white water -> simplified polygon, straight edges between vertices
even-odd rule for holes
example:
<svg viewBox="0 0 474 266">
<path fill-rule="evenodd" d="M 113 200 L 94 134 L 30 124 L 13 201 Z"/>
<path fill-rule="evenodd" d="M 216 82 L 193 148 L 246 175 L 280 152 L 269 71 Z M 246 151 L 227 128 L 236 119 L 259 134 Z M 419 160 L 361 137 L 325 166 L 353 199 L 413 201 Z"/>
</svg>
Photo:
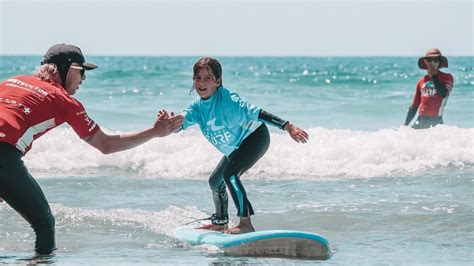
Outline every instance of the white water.
<svg viewBox="0 0 474 266">
<path fill-rule="evenodd" d="M 305 178 L 310 179 L 333 178 L 365 178 L 400 175 L 426 174 L 436 168 L 451 167 L 462 169 L 474 165 L 474 130 L 444 125 L 425 130 L 416 130 L 406 127 L 373 131 L 335 130 L 320 128 L 313 128 L 306 130 L 310 135 L 310 141 L 306 144 L 295 143 L 287 134 L 280 132 L 271 133 L 271 146 L 267 154 L 248 173 L 246 178 L 263 178 L 282 179 Z M 61 176 L 78 175 L 82 176 L 111 175 L 122 175 L 152 178 L 206 179 L 217 164 L 221 155 L 196 129 L 153 140 L 146 144 L 125 152 L 108 155 L 104 155 L 79 139 L 70 128 L 58 128 L 36 141 L 32 150 L 24 159 L 28 167 L 36 176 Z"/>
</svg>

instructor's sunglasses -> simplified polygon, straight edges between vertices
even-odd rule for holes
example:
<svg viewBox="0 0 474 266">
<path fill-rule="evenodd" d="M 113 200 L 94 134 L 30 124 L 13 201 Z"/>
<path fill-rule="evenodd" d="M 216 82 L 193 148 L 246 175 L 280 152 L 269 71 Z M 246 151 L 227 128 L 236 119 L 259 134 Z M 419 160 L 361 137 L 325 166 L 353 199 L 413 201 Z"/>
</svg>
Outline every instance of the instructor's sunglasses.
<svg viewBox="0 0 474 266">
<path fill-rule="evenodd" d="M 438 63 L 439 62 L 439 58 L 426 58 L 426 61 L 430 63 Z"/>
<path fill-rule="evenodd" d="M 85 67 L 83 66 L 75 66 L 71 65 L 70 68 L 81 70 L 81 72 L 80 72 L 82 77 L 84 77 L 85 73 Z"/>
</svg>

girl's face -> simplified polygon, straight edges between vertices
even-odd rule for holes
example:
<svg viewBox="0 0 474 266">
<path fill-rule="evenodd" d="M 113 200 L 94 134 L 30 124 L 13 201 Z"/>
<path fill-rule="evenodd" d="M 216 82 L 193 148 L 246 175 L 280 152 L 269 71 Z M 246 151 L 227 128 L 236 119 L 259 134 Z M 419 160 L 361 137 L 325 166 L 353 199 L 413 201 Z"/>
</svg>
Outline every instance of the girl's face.
<svg viewBox="0 0 474 266">
<path fill-rule="evenodd" d="M 221 83 L 221 79 L 216 79 L 211 73 L 211 72 L 206 69 L 201 69 L 198 74 L 193 77 L 194 87 L 199 96 L 203 99 L 207 99 L 212 96 L 217 89 L 220 85 Z"/>
</svg>

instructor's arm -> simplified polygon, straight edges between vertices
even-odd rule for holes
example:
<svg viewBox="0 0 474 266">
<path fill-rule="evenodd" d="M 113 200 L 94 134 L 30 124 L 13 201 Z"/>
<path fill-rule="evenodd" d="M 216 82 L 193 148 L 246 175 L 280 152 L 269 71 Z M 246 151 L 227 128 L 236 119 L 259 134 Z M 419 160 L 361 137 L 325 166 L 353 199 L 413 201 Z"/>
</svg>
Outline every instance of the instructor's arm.
<svg viewBox="0 0 474 266">
<path fill-rule="evenodd" d="M 160 111 L 157 120 L 152 128 L 140 132 L 132 133 L 126 133 L 118 135 L 108 135 L 99 129 L 93 136 L 85 141 L 100 151 L 105 154 L 108 154 L 126 150 L 133 148 L 155 137 L 164 137 L 174 132 L 181 127 L 184 118 L 180 115 L 170 117 L 166 111 Z"/>
</svg>

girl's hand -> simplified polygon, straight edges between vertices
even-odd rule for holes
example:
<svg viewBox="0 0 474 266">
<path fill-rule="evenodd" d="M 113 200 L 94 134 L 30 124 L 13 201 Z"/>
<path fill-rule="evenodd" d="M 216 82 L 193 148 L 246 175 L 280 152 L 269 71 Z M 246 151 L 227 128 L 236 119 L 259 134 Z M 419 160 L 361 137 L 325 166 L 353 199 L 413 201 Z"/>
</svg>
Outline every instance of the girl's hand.
<svg viewBox="0 0 474 266">
<path fill-rule="evenodd" d="M 166 110 L 161 110 L 158 114 L 158 116 L 153 128 L 155 136 L 162 137 L 166 136 L 180 129 L 182 125 L 184 117 L 181 115 L 175 115 L 172 111 L 170 115 Z"/>
<path fill-rule="evenodd" d="M 309 137 L 308 133 L 301 129 L 295 126 L 290 123 L 287 123 L 284 128 L 284 130 L 288 132 L 291 137 L 294 140 L 299 143 L 305 143 L 308 141 Z"/>
</svg>

